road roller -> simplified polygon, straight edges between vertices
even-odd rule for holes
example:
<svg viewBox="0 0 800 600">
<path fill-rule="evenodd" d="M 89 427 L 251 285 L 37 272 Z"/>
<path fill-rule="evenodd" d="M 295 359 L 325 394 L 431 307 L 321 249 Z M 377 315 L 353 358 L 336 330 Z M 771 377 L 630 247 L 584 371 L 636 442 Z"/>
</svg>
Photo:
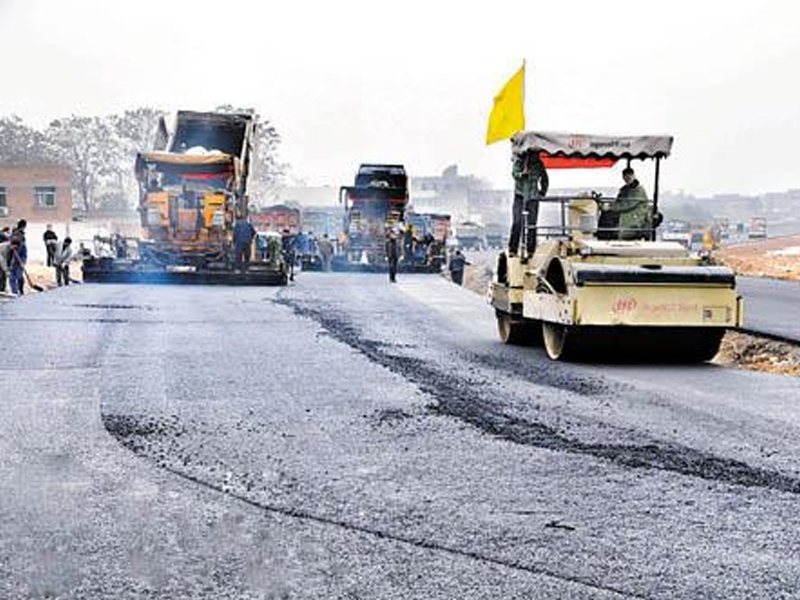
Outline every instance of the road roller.
<svg viewBox="0 0 800 600">
<path fill-rule="evenodd" d="M 657 240 L 657 228 L 662 218 L 657 208 L 661 161 L 669 157 L 674 139 L 670 136 L 616 136 L 523 131 L 512 138 L 512 150 L 515 159 L 525 152 L 537 154 L 546 170 L 569 168 L 593 169 L 612 168 L 624 161 L 626 174 L 632 173 L 631 161 L 655 161 L 653 194 L 640 193 L 638 203 L 639 216 L 645 206 L 645 217 L 636 224 L 621 216 L 622 193 L 614 195 L 589 190 L 564 196 L 548 195 L 535 199 L 559 217 L 538 225 L 524 211 L 521 249 L 500 252 L 490 289 L 490 301 L 496 312 L 499 337 L 506 344 L 541 345 L 552 360 L 680 362 L 701 362 L 711 360 L 718 352 L 725 330 L 742 326 L 743 302 L 736 289 L 735 273 L 728 267 L 715 264 L 709 252 L 692 252 L 679 243 Z M 529 250 L 528 238 L 533 234 L 538 243 Z"/>
</svg>

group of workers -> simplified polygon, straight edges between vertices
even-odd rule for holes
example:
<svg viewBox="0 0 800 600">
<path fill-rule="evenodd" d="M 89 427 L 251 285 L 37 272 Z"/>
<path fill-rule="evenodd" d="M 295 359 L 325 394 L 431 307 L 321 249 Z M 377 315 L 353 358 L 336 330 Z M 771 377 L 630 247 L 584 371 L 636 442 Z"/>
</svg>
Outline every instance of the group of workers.
<svg viewBox="0 0 800 600">
<path fill-rule="evenodd" d="M 442 240 L 437 240 L 431 231 L 425 231 L 423 235 L 418 235 L 411 223 L 406 223 L 402 233 L 403 247 L 403 255 L 402 259 L 405 264 L 429 264 L 433 261 L 440 255 L 442 247 Z"/>
<path fill-rule="evenodd" d="M 528 256 L 535 251 L 537 240 L 537 225 L 540 200 L 546 196 L 549 188 L 549 177 L 538 151 L 529 150 L 516 155 L 511 172 L 515 182 L 511 229 L 509 239 L 509 256 L 516 256 L 519 251 L 524 226 L 526 228 L 525 243 Z M 598 238 L 630 240 L 647 239 L 651 233 L 653 225 L 653 206 L 645 190 L 636 177 L 633 169 L 628 166 L 621 172 L 624 182 L 615 201 L 601 201 L 599 205 Z M 285 230 L 282 237 L 284 259 L 293 267 L 298 257 L 314 254 L 320 256 L 324 270 L 330 270 L 335 247 L 327 235 L 318 241 L 313 235 L 302 233 L 294 235 Z M 387 228 L 385 246 L 390 281 L 395 283 L 399 261 L 410 263 L 414 261 L 420 242 L 415 239 L 412 226 L 408 223 L 400 233 L 393 227 Z M 249 261 L 252 242 L 257 232 L 248 220 L 242 218 L 234 226 L 234 255 L 237 266 Z M 465 266 L 469 264 L 459 249 L 448 256 L 448 267 L 453 283 L 462 285 Z M 435 240 L 427 239 L 420 241 L 425 248 L 431 248 Z"/>
<path fill-rule="evenodd" d="M 535 251 L 537 239 L 537 224 L 540 200 L 546 196 L 549 186 L 547 171 L 537 151 L 530 150 L 516 155 L 513 164 L 512 173 L 515 183 L 511 230 L 509 238 L 509 255 L 515 256 L 519 251 L 523 228 L 527 229 L 525 238 L 526 252 L 530 255 Z M 653 206 L 644 188 L 636 178 L 634 170 L 628 166 L 621 172 L 624 182 L 614 202 L 601 201 L 598 223 L 598 238 L 631 240 L 648 238 L 653 226 Z M 0 230 L 0 292 L 6 292 L 7 284 L 12 294 L 18 295 L 24 293 L 26 275 L 25 266 L 28 254 L 25 234 L 27 223 L 23 218 L 13 229 L 7 226 Z M 320 258 L 323 270 L 330 271 L 336 247 L 326 234 L 318 240 L 311 232 L 294 235 L 285 229 L 281 237 L 281 253 L 292 271 L 296 263 L 312 255 Z M 408 263 L 414 262 L 420 244 L 430 252 L 435 243 L 431 235 L 420 241 L 415 238 L 412 226 L 408 223 L 402 231 L 402 251 L 398 233 L 393 227 L 387 230 L 385 248 L 391 282 L 395 282 L 400 259 Z M 43 238 L 46 250 L 47 264 L 55 269 L 57 286 L 70 285 L 69 267 L 74 255 L 71 238 L 67 237 L 60 243 L 51 225 L 47 225 Z M 235 222 L 233 232 L 234 265 L 240 269 L 251 260 L 252 248 L 257 232 L 249 220 L 240 218 Z M 459 249 L 448 256 L 448 269 L 454 283 L 462 285 L 465 266 L 469 264 Z M 266 245 L 258 248 L 260 259 L 265 260 L 270 252 Z"/>
<path fill-rule="evenodd" d="M 70 285 L 70 264 L 73 260 L 75 256 L 72 240 L 69 236 L 65 236 L 63 241 L 59 242 L 57 234 L 53 230 L 52 225 L 48 224 L 43 235 L 43 239 L 47 254 L 47 266 L 54 268 L 55 272 L 56 283 L 59 287 Z"/>
<path fill-rule="evenodd" d="M 28 248 L 26 235 L 27 221 L 21 218 L 13 229 L 9 226 L 3 227 L 0 231 L 0 292 L 5 293 L 9 292 L 14 295 L 21 295 L 25 293 L 25 284 L 28 277 L 26 266 L 28 259 Z M 43 235 L 43 241 L 47 256 L 46 265 L 55 269 L 55 279 L 58 286 L 69 285 L 70 281 L 70 264 L 74 257 L 71 237 L 66 236 L 61 243 L 49 223 Z"/>
<path fill-rule="evenodd" d="M 517 155 L 514 160 L 512 172 L 515 183 L 512 225 L 509 240 L 509 255 L 515 256 L 519 250 L 524 224 L 527 230 L 525 239 L 527 254 L 532 254 L 536 248 L 537 236 L 537 224 L 540 200 L 546 196 L 549 186 L 549 177 L 538 151 L 528 150 Z M 636 177 L 634 170 L 629 166 L 622 171 L 624 183 L 619 192 L 615 201 L 603 201 L 599 203 L 598 239 L 614 239 L 629 240 L 646 239 L 650 236 L 653 226 L 653 203 L 649 200 L 645 190 Z M 527 213 L 527 222 L 523 223 L 525 213 Z"/>
<path fill-rule="evenodd" d="M 321 238 L 317 238 L 312 232 L 301 232 L 294 234 L 289 229 L 285 229 L 275 238 L 276 244 L 274 248 L 270 247 L 270 243 L 266 236 L 259 236 L 255 228 L 249 220 L 240 218 L 235 222 L 233 230 L 233 257 L 235 268 L 240 269 L 251 261 L 253 244 L 255 242 L 259 260 L 270 260 L 275 258 L 279 253 L 289 269 L 292 278 L 295 266 L 304 264 L 307 259 L 319 259 L 322 270 L 331 271 L 335 247 L 333 242 L 326 233 Z"/>
<path fill-rule="evenodd" d="M 24 275 L 28 252 L 25 231 L 28 223 L 23 219 L 13 228 L 6 226 L 0 231 L 0 292 L 6 293 L 8 289 L 12 295 L 20 295 L 24 293 L 25 283 Z"/>
</svg>

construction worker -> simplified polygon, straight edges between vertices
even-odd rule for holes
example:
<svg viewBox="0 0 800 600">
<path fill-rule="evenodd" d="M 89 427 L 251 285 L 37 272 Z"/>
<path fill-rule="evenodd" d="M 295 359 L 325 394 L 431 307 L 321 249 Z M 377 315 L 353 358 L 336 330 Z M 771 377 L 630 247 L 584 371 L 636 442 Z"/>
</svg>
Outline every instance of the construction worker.
<svg viewBox="0 0 800 600">
<path fill-rule="evenodd" d="M 465 266 L 471 264 L 466 259 L 461 250 L 457 250 L 451 257 L 449 263 L 449 268 L 451 279 L 455 284 L 460 286 L 463 285 L 463 281 Z"/>
<path fill-rule="evenodd" d="M 300 255 L 301 262 L 303 257 L 309 253 L 309 239 L 306 233 L 302 231 L 299 231 L 295 239 L 296 252 Z"/>
<path fill-rule="evenodd" d="M 10 279 L 10 266 L 16 250 L 19 244 L 18 240 L 5 239 L 7 240 L 0 242 L 0 292 L 6 292 L 6 281 Z"/>
<path fill-rule="evenodd" d="M 403 233 L 403 259 L 406 264 L 412 264 L 414 261 L 414 232 L 411 223 L 406 223 Z"/>
<path fill-rule="evenodd" d="M 126 259 L 128 254 L 127 240 L 124 235 L 118 232 L 114 232 L 111 237 L 111 244 L 117 259 Z"/>
<path fill-rule="evenodd" d="M 334 252 L 334 247 L 326 232 L 318 243 L 319 252 L 322 259 L 324 271 L 332 271 L 332 260 Z"/>
<path fill-rule="evenodd" d="M 285 261 L 289 269 L 289 277 L 290 281 L 294 281 L 294 270 L 296 259 L 296 236 L 292 235 L 290 229 L 286 228 L 283 231 L 281 239 L 282 253 Z"/>
<path fill-rule="evenodd" d="M 24 275 L 25 264 L 27 260 L 27 250 L 23 236 L 13 235 L 9 243 L 11 248 L 8 274 L 9 272 L 9 283 L 11 292 L 16 295 L 24 295 Z"/>
<path fill-rule="evenodd" d="M 390 228 L 387 233 L 386 246 L 386 254 L 389 266 L 389 279 L 392 283 L 396 282 L 396 277 L 399 255 L 397 235 L 394 229 Z"/>
<path fill-rule="evenodd" d="M 47 224 L 46 229 L 43 235 L 43 241 L 45 246 L 47 259 L 46 260 L 46 264 L 48 267 L 53 266 L 53 259 L 57 250 L 58 238 L 57 234 L 54 232 L 51 224 Z"/>
<path fill-rule="evenodd" d="M 613 225 L 618 229 L 618 233 L 602 236 L 608 238 L 615 238 L 623 240 L 632 240 L 649 238 L 653 224 L 653 207 L 644 188 L 636 178 L 634 170 L 630 167 L 626 167 L 622 172 L 622 176 L 625 183 L 620 189 L 615 202 L 606 202 L 601 204 L 600 225 L 607 227 Z"/>
<path fill-rule="evenodd" d="M 248 264 L 251 258 L 251 245 L 256 233 L 255 229 L 248 219 L 244 218 L 239 218 L 236 222 L 233 229 L 234 247 L 234 262 L 237 269 L 240 269 Z"/>
<path fill-rule="evenodd" d="M 20 219 L 11 234 L 11 241 L 16 243 L 12 245 L 11 259 L 9 262 L 9 281 L 11 292 L 17 295 L 23 295 L 25 283 L 25 265 L 27 261 L 27 254 L 26 233 L 27 221 L 24 219 Z"/>
<path fill-rule="evenodd" d="M 58 286 L 66 286 L 70 284 L 70 272 L 69 274 L 70 264 L 74 255 L 74 251 L 72 245 L 72 241 L 70 237 L 65 237 L 61 245 L 57 245 L 57 247 L 53 257 L 52 264 L 55 268 L 56 278 L 56 282 Z"/>
<path fill-rule="evenodd" d="M 536 232 L 535 227 L 538 219 L 539 199 L 546 196 L 549 186 L 549 180 L 547 172 L 539 156 L 538 151 L 528 150 L 517 155 L 514 160 L 512 172 L 515 182 L 515 188 L 513 208 L 513 218 L 509 241 L 509 256 L 516 256 L 519 248 L 523 225 L 523 212 L 527 211 L 528 215 L 525 226 L 529 228 L 527 235 L 527 253 L 532 254 L 536 246 Z"/>
</svg>

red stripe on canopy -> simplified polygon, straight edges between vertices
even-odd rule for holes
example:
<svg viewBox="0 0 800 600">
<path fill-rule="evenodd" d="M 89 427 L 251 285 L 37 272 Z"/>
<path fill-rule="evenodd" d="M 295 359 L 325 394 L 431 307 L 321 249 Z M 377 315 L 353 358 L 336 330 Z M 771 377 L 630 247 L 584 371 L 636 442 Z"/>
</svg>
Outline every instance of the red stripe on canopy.
<svg viewBox="0 0 800 600">
<path fill-rule="evenodd" d="M 229 173 L 186 173 L 182 174 L 182 177 L 189 179 L 207 180 L 210 179 L 222 179 L 228 177 Z"/>
<path fill-rule="evenodd" d="M 610 158 L 576 157 L 571 157 L 560 155 L 552 156 L 544 152 L 540 152 L 540 157 L 545 167 L 549 169 L 577 169 L 608 168 L 613 167 L 616 163 L 618 159 Z"/>
</svg>

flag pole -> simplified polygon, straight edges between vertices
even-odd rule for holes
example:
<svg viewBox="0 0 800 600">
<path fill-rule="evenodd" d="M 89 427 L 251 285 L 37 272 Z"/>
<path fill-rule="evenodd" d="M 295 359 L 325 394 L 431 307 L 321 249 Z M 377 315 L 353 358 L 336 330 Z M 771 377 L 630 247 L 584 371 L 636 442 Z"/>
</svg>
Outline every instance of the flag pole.
<svg viewBox="0 0 800 600">
<path fill-rule="evenodd" d="M 525 127 L 527 127 L 526 112 L 526 108 L 527 96 L 526 92 L 527 82 L 527 73 L 526 60 L 527 59 L 523 58 L 523 63 L 522 67 L 523 71 L 522 99 L 523 120 Z"/>
</svg>

